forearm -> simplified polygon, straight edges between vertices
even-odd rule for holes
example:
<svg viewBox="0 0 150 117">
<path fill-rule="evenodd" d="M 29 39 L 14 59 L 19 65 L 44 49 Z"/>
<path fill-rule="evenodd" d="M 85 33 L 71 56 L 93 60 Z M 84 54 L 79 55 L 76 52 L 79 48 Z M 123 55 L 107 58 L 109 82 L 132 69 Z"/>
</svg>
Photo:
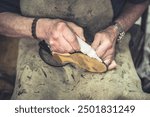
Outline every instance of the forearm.
<svg viewBox="0 0 150 117">
<path fill-rule="evenodd" d="M 82 28 L 71 22 L 67 22 L 60 19 L 55 19 L 41 18 L 37 20 L 35 29 L 35 33 L 38 39 L 45 40 L 50 46 L 52 51 L 60 53 L 66 53 L 70 52 L 79 51 L 80 49 L 76 36 L 77 35 L 84 39 L 83 31 Z M 34 18 L 30 18 L 15 14 L 6 12 L 4 13 L 0 13 L 0 34 L 11 37 L 22 37 L 33 38 L 32 35 L 32 26 Z"/>
<path fill-rule="evenodd" d="M 118 19 L 115 20 L 115 22 L 118 22 L 122 27 L 125 31 L 125 32 L 129 30 L 128 29 L 132 28 L 131 27 L 136 21 L 143 13 L 148 6 L 148 0 L 144 2 L 139 4 L 133 4 L 127 3 L 126 7 L 125 7 L 123 12 Z"/>
<path fill-rule="evenodd" d="M 103 59 L 106 64 L 107 64 L 109 69 L 115 68 L 116 66 L 116 64 L 114 60 L 115 50 L 116 40 L 118 37 L 121 30 L 120 29 L 122 28 L 125 32 L 128 31 L 128 30 L 142 14 L 147 7 L 148 5 L 148 1 L 145 2 L 140 4 L 127 4 L 127 5 L 122 13 L 115 21 L 117 24 L 121 24 L 119 25 L 112 25 L 107 28 L 104 30 L 97 33 L 96 34 L 93 43 L 92 42 L 92 46 L 96 51 L 97 55 Z M 120 27 L 121 25 L 121 28 Z"/>
<path fill-rule="evenodd" d="M 0 13 L 0 34 L 11 37 L 30 37 L 30 38 L 32 37 L 31 30 L 31 26 L 33 19 L 34 18 L 27 18 L 16 14 L 5 12 L 4 13 Z"/>
<path fill-rule="evenodd" d="M 31 26 L 32 28 L 32 23 L 34 18 L 25 17 L 17 14 L 6 12 L 2 13 L 0 13 L 0 34 L 3 35 L 10 37 L 14 37 L 18 38 L 23 37 L 23 38 L 25 37 L 29 38 L 33 38 L 32 35 Z M 38 38 L 41 39 L 43 39 L 47 38 L 44 36 L 46 35 L 45 30 L 49 30 L 48 29 L 50 26 L 52 22 L 50 19 L 42 18 L 38 20 L 36 28 L 36 33 Z"/>
</svg>

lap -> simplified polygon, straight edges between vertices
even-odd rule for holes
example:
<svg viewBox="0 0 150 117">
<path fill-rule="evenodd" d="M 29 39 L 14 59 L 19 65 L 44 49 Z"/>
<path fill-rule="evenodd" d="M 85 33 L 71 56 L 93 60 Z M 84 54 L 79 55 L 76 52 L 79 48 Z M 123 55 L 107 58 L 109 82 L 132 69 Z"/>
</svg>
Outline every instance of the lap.
<svg viewBox="0 0 150 117">
<path fill-rule="evenodd" d="M 19 48 L 19 52 L 17 64 L 17 74 L 16 83 L 12 99 L 150 99 L 150 95 L 143 93 L 141 87 L 140 80 L 137 75 L 134 67 L 128 47 L 128 42 L 127 40 L 131 37 L 127 34 L 124 41 L 117 45 L 117 49 L 116 60 L 118 65 L 116 69 L 102 74 L 96 73 L 92 73 L 84 71 L 78 68 L 75 68 L 69 65 L 59 68 L 50 66 L 43 62 L 39 56 L 38 51 L 39 47 L 38 46 L 38 41 L 34 40 L 29 41 L 28 39 L 24 39 L 20 40 Z"/>
</svg>

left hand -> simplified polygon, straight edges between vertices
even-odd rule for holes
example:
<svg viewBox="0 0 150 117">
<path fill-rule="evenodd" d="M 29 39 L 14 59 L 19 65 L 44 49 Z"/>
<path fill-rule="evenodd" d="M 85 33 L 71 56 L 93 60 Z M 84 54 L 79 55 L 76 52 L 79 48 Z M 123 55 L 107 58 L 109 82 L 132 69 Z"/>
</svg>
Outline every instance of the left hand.
<svg viewBox="0 0 150 117">
<path fill-rule="evenodd" d="M 118 33 L 116 29 L 112 26 L 110 26 L 104 30 L 100 32 L 96 33 L 94 40 L 92 44 L 92 47 L 95 49 L 98 56 L 101 57 L 108 66 L 108 68 L 109 70 L 115 68 L 117 65 L 114 59 L 115 52 L 115 48 L 117 36 L 118 34 L 116 33 Z"/>
</svg>

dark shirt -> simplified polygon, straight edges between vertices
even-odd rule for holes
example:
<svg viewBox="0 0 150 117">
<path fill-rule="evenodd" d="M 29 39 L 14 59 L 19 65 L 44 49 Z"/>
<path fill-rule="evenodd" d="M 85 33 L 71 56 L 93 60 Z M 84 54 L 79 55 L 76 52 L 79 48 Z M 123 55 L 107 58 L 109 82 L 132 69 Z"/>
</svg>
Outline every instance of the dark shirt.
<svg viewBox="0 0 150 117">
<path fill-rule="evenodd" d="M 123 9 L 125 4 L 127 3 L 125 2 L 129 2 L 135 4 L 141 3 L 147 0 L 111 0 L 114 13 L 114 18 L 117 18 L 119 16 Z"/>
<path fill-rule="evenodd" d="M 7 12 L 20 13 L 18 14 L 22 13 L 20 11 L 20 0 L 0 0 L 0 13 L 3 12 Z"/>
<path fill-rule="evenodd" d="M 0 13 L 3 12 L 12 12 L 20 14 L 21 13 L 20 10 L 20 0 L 0 0 Z M 119 15 L 122 11 L 124 6 L 127 1 L 132 3 L 135 4 L 140 3 L 145 1 L 147 0 L 111 0 L 114 13 L 114 18 L 118 17 Z"/>
</svg>

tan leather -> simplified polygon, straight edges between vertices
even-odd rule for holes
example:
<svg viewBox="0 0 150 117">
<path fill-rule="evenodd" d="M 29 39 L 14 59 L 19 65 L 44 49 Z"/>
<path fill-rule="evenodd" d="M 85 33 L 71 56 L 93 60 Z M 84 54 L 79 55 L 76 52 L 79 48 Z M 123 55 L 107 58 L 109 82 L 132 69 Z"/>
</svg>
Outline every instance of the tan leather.
<svg viewBox="0 0 150 117">
<path fill-rule="evenodd" d="M 63 64 L 66 63 L 72 63 L 78 66 L 79 66 L 79 67 L 91 72 L 97 72 L 102 73 L 107 71 L 107 67 L 105 63 L 101 62 L 99 62 L 99 61 L 84 54 L 80 53 L 66 54 L 62 54 L 54 53 L 53 56 L 57 61 L 63 63 Z"/>
</svg>

